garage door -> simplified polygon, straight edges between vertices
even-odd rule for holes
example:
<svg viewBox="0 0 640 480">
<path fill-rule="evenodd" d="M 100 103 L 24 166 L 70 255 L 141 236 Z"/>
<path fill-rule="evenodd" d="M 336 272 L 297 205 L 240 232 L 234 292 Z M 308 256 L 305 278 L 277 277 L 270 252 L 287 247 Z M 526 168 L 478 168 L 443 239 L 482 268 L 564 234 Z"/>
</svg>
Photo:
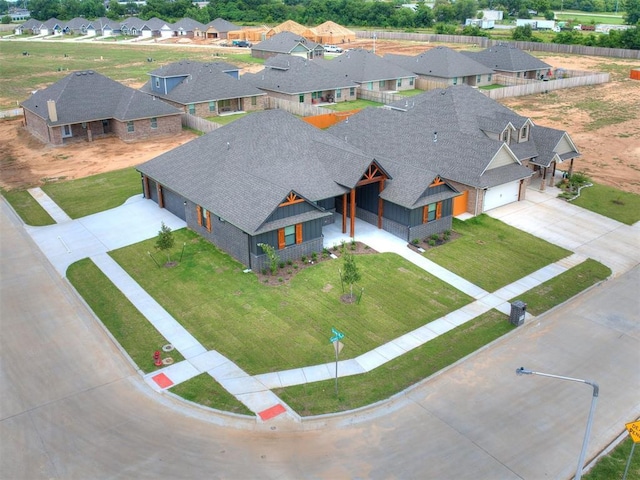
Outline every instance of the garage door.
<svg viewBox="0 0 640 480">
<path fill-rule="evenodd" d="M 511 183 L 500 185 L 488 189 L 485 193 L 483 208 L 483 211 L 487 211 L 500 206 L 517 201 L 519 197 L 519 181 Z"/>
</svg>

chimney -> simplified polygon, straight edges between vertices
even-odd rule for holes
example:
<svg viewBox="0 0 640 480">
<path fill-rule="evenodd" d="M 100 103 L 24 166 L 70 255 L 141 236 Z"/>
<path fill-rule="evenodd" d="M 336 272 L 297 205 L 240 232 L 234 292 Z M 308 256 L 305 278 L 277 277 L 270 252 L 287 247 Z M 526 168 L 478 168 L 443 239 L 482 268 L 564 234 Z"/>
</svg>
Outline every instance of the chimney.
<svg viewBox="0 0 640 480">
<path fill-rule="evenodd" d="M 47 104 L 48 113 L 50 121 L 54 123 L 58 121 L 57 111 L 56 106 L 55 100 L 49 100 L 48 99 Z"/>
</svg>

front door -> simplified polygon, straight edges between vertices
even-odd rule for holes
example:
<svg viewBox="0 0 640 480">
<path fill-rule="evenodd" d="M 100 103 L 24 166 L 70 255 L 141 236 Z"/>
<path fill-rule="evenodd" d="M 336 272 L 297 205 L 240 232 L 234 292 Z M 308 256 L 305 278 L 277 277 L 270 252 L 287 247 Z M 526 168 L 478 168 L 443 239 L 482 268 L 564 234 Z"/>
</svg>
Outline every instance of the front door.
<svg viewBox="0 0 640 480">
<path fill-rule="evenodd" d="M 102 119 L 103 133 L 103 134 L 107 134 L 111 132 L 110 126 L 110 122 L 108 119 L 104 119 L 103 121 Z"/>
</svg>

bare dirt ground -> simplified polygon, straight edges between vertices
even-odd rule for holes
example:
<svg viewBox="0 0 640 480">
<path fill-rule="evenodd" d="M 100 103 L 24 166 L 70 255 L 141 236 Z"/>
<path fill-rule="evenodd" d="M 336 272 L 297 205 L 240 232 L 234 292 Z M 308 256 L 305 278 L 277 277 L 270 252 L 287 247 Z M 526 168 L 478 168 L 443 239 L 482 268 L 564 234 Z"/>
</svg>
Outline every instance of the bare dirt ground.
<svg viewBox="0 0 640 480">
<path fill-rule="evenodd" d="M 583 156 L 575 162 L 574 170 L 584 172 L 597 182 L 640 194 L 640 122 L 638 118 L 640 110 L 640 83 L 631 79 L 617 75 L 610 84 L 556 91 L 549 94 L 506 99 L 502 102 L 522 115 L 531 117 L 536 124 L 567 130 Z M 194 138 L 193 134 L 185 132 L 178 136 L 126 144 L 115 138 L 101 139 L 91 143 L 83 142 L 55 148 L 46 146 L 32 137 L 24 130 L 21 119 L 0 120 L 0 187 L 11 189 L 40 185 L 46 181 L 79 178 L 99 173 L 137 165 Z M 549 56 L 542 59 L 554 67 L 579 70 L 597 71 L 608 59 L 597 57 L 571 56 Z M 388 53 L 417 54 L 435 45 L 421 43 L 377 40 L 376 54 Z M 592 111 L 575 106 L 585 102 L 593 102 L 611 107 L 599 115 L 605 117 L 604 125 L 593 128 L 599 110 Z M 615 115 L 616 109 L 632 112 L 632 118 L 618 123 L 607 124 L 606 115 Z M 373 48 L 373 40 L 359 40 L 343 45 L 347 48 Z M 637 65 L 616 59 L 615 63 L 629 65 L 629 70 Z M 246 65 L 246 71 L 260 67 Z M 461 45 L 451 45 L 460 50 Z"/>
</svg>

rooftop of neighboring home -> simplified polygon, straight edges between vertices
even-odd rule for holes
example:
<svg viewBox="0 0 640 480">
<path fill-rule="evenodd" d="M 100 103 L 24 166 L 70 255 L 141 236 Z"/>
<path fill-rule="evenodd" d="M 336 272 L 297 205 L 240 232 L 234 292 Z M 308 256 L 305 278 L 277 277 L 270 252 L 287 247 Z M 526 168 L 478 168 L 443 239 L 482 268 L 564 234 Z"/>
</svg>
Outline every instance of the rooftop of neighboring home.
<svg viewBox="0 0 640 480">
<path fill-rule="evenodd" d="M 179 110 L 163 102 L 154 100 L 152 97 L 90 70 L 74 72 L 48 87 L 37 91 L 21 104 L 26 109 L 47 120 L 49 125 L 60 125 L 86 122 L 108 118 L 113 118 L 121 121 L 125 121 L 179 114 Z M 54 100 L 57 114 L 57 121 L 51 121 L 48 110 L 48 100 Z"/>
<path fill-rule="evenodd" d="M 259 50 L 269 52 L 283 53 L 286 54 L 290 52 L 299 45 L 302 45 L 310 51 L 320 46 L 322 48 L 320 45 L 301 36 L 301 35 L 286 31 L 276 34 L 252 47 L 253 50 Z"/>
<path fill-rule="evenodd" d="M 447 47 L 441 46 L 427 50 L 415 56 L 411 56 L 396 54 L 388 54 L 384 55 L 383 59 L 393 63 L 413 72 L 418 75 L 446 78 L 464 77 L 473 75 L 492 74 L 494 70 L 468 57 L 457 51 Z"/>
<path fill-rule="evenodd" d="M 357 87 L 356 82 L 322 67 L 316 63 L 305 58 L 289 55 L 280 54 L 267 60 L 263 70 L 253 74 L 246 74 L 241 76 L 257 87 L 267 90 L 291 94 L 311 92 L 342 88 Z"/>
<path fill-rule="evenodd" d="M 239 67 L 225 62 L 217 62 L 205 63 L 188 60 L 175 62 L 159 68 L 149 73 L 151 77 L 169 78 L 176 77 L 183 79 L 168 91 L 163 90 L 164 86 L 157 88 L 152 83 L 152 79 L 143 86 L 141 91 L 183 104 L 195 103 L 245 97 L 265 95 L 266 94 L 242 77 L 237 78 L 227 72 L 237 72 Z"/>
<path fill-rule="evenodd" d="M 227 32 L 235 30 L 240 30 L 238 29 L 242 28 L 228 21 L 221 18 L 216 18 L 205 25 L 206 28 L 211 27 L 218 32 Z"/>
<path fill-rule="evenodd" d="M 547 69 L 551 68 L 550 65 L 527 53 L 514 46 L 507 44 L 499 44 L 478 52 L 463 51 L 462 54 L 486 66 L 495 70 L 509 72 L 518 72 Z"/>
<path fill-rule="evenodd" d="M 190 32 L 197 30 L 201 31 L 206 30 L 206 26 L 203 24 L 197 21 L 187 17 L 178 20 L 175 24 L 169 24 L 173 30 L 177 31 L 182 29 L 183 31 Z"/>
<path fill-rule="evenodd" d="M 319 65 L 358 83 L 387 80 L 391 80 L 401 78 L 416 77 L 413 72 L 386 60 L 364 49 L 354 49 L 343 53 L 331 60 L 315 60 Z"/>
</svg>

